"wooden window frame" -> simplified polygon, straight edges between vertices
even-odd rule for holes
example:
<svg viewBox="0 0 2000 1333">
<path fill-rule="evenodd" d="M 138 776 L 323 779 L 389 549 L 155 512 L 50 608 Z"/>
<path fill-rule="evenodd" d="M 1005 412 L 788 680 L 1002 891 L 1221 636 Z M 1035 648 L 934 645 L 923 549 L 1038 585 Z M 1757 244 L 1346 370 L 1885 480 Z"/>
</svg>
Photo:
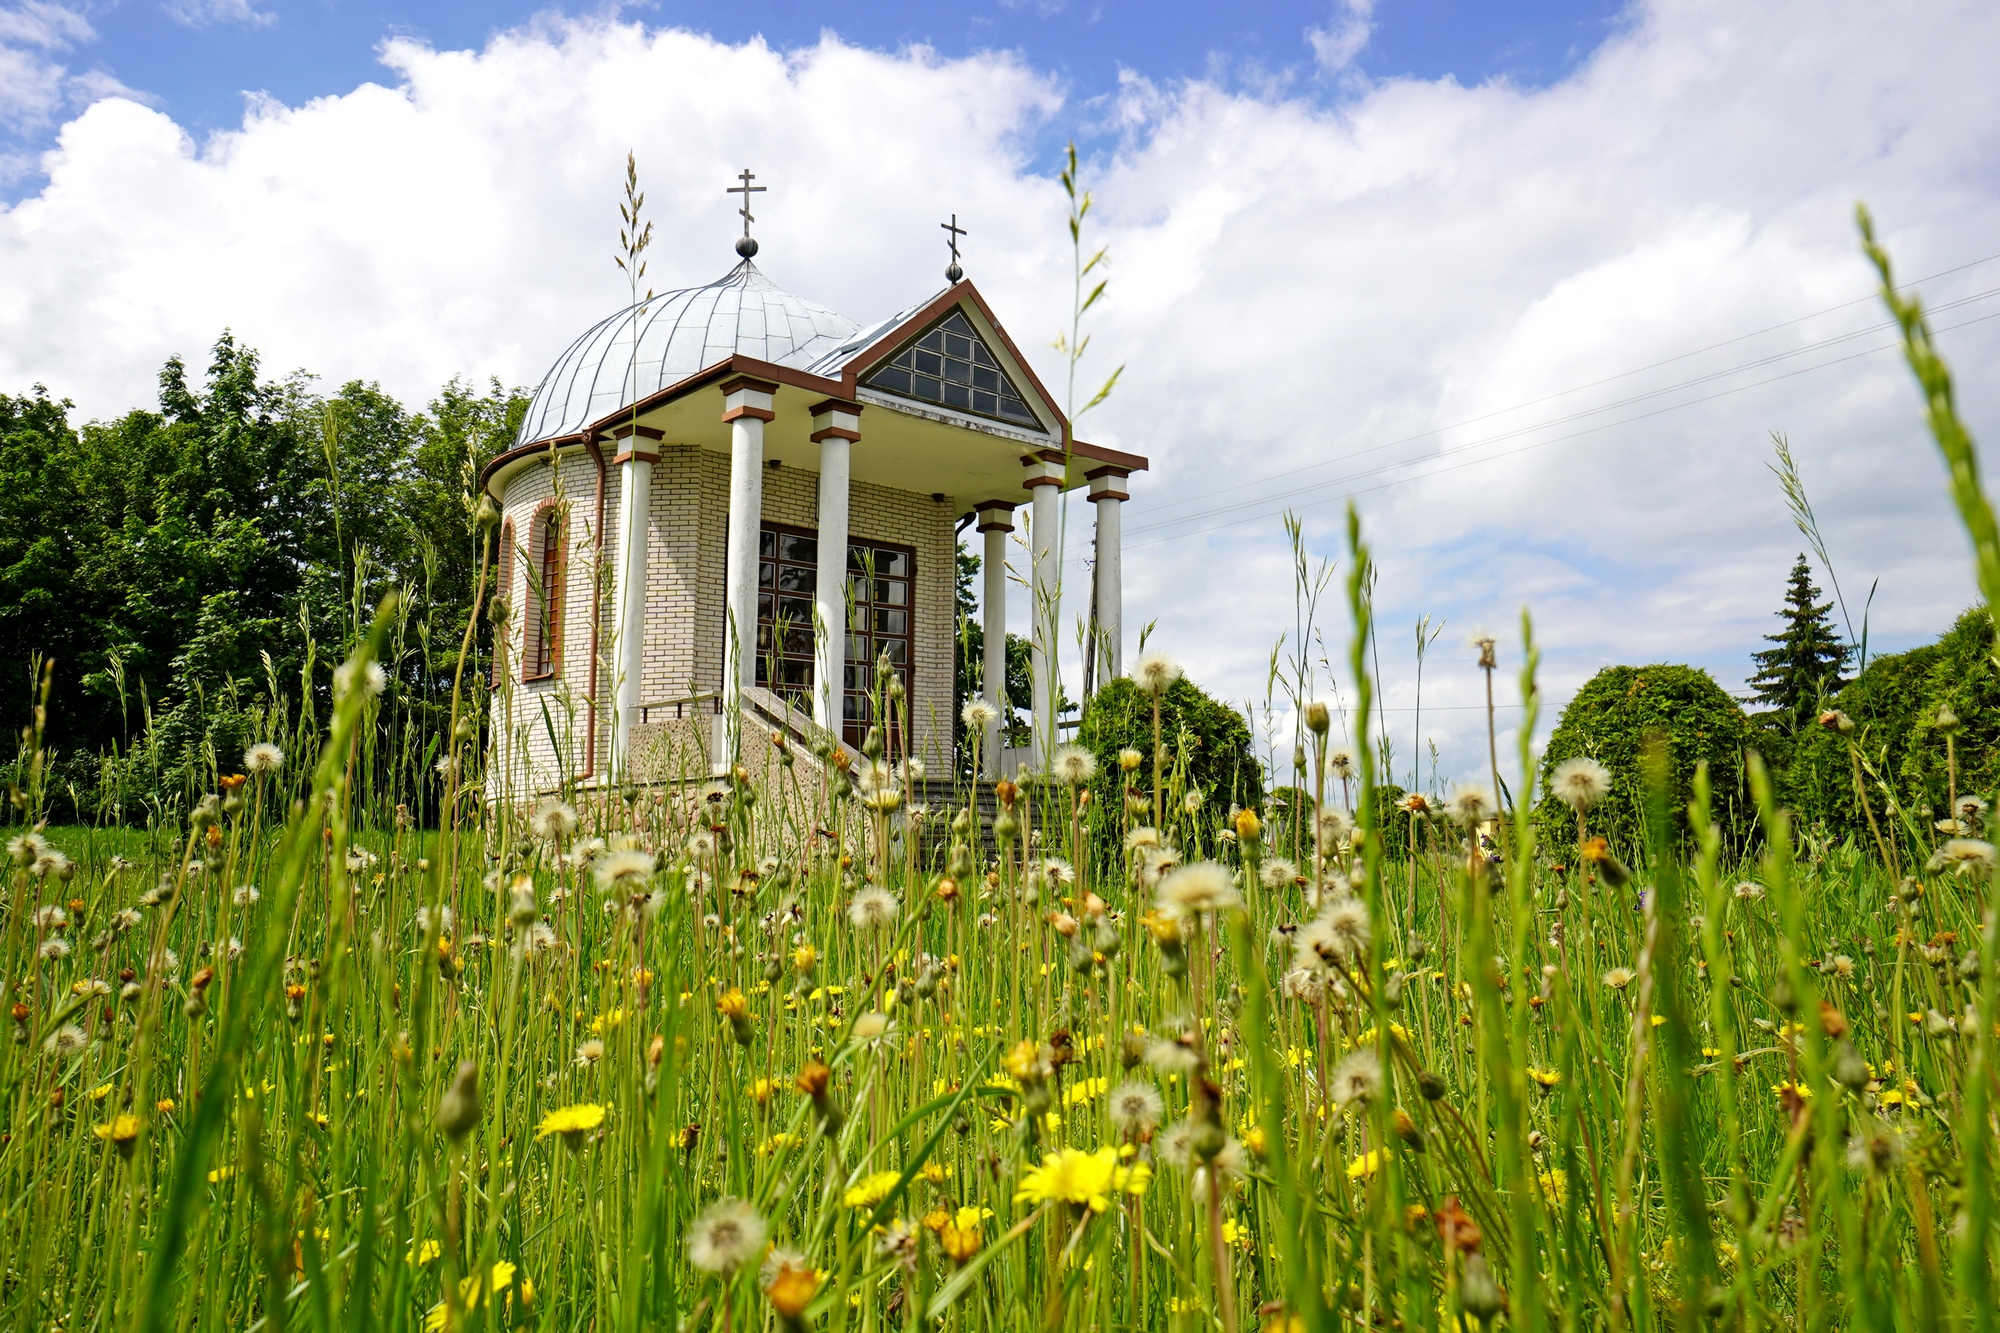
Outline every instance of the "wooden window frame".
<svg viewBox="0 0 2000 1333">
<path fill-rule="evenodd" d="M 908 643 L 908 659 L 900 665 L 905 679 L 906 701 L 914 698 L 916 657 L 918 649 L 919 558 L 916 548 L 909 543 L 874 538 L 849 532 L 848 547 L 893 551 L 906 557 L 908 564 L 909 601 L 904 609 L 908 615 L 907 632 L 901 636 Z M 865 664 L 850 662 L 846 655 L 847 643 L 845 637 L 841 646 L 841 735 L 851 744 L 860 744 L 861 734 L 849 736 L 844 701 L 849 693 L 867 695 L 870 691 L 850 691 L 846 688 L 847 668 L 851 665 L 866 665 L 871 671 L 875 660 L 874 647 L 875 633 L 871 623 L 865 631 L 870 641 L 870 656 Z M 765 521 L 760 524 L 759 566 L 763 563 L 761 536 L 766 532 L 818 539 L 816 528 L 788 523 Z M 756 647 L 752 674 L 765 668 L 769 654 L 762 647 Z M 853 636 L 856 627 L 851 619 L 846 627 L 846 636 Z M 782 695 L 787 691 L 766 683 L 762 686 Z M 767 624 L 759 611 L 758 630 Z M 765 591 L 760 579 L 758 589 L 760 600 Z M 864 723 L 858 727 L 858 733 L 866 733 Z M 873 608 L 872 597 L 864 607 Z M 858 572 L 851 572 L 849 577 L 858 577 Z M 775 585 L 772 590 L 775 611 Z"/>
<path fill-rule="evenodd" d="M 522 681 L 526 683 L 557 678 L 561 675 L 566 584 L 568 569 L 568 516 L 554 501 L 545 501 L 535 509 L 529 529 L 530 570 L 524 572 L 524 600 L 533 604 L 523 635 Z M 536 596 L 536 583 L 541 584 L 541 596 Z M 552 554 L 549 549 L 551 539 L 556 545 Z"/>
</svg>

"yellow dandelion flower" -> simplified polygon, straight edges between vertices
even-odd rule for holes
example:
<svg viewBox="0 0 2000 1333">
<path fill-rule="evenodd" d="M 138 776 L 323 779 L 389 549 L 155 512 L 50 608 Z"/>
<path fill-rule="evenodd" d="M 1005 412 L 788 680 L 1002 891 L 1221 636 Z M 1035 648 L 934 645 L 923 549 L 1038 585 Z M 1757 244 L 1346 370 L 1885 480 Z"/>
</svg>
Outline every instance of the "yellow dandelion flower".
<svg viewBox="0 0 2000 1333">
<path fill-rule="evenodd" d="M 1031 1169 L 1023 1175 L 1015 1200 L 1036 1203 L 1056 1201 L 1089 1207 L 1092 1211 L 1101 1212 L 1107 1208 L 1118 1167 L 1117 1149 L 1108 1147 L 1091 1152 L 1068 1148 L 1044 1156 L 1041 1166 Z"/>
<path fill-rule="evenodd" d="M 1530 1066 L 1527 1071 L 1528 1075 L 1532 1081 L 1544 1088 L 1553 1088 L 1561 1082 L 1561 1071 L 1540 1069 Z"/>
<path fill-rule="evenodd" d="M 843 1195 L 843 1205 L 850 1208 L 871 1208 L 883 1201 L 901 1179 L 901 1171 L 888 1170 L 874 1173 L 847 1189 Z"/>
<path fill-rule="evenodd" d="M 1346 1168 L 1346 1175 L 1351 1180 L 1361 1180 L 1371 1178 L 1381 1166 L 1386 1155 L 1381 1149 L 1374 1149 L 1360 1155 L 1353 1159 Z"/>
<path fill-rule="evenodd" d="M 547 1113 L 539 1125 L 536 1136 L 538 1140 L 557 1134 L 563 1135 L 572 1145 L 579 1141 L 582 1135 L 601 1126 L 605 1118 L 606 1106 L 599 1104 L 584 1103 L 566 1107 Z"/>
<path fill-rule="evenodd" d="M 1542 1193 L 1553 1207 L 1562 1207 L 1567 1200 L 1567 1172 L 1562 1168 L 1553 1168 L 1542 1172 L 1537 1177 L 1537 1182 Z"/>
</svg>

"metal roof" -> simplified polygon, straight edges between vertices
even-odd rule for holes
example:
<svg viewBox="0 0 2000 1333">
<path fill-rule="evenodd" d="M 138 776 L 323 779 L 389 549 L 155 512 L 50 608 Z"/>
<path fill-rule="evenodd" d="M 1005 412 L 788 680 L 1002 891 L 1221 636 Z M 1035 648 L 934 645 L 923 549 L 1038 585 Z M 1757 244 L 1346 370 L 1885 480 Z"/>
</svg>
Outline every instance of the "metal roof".
<svg viewBox="0 0 2000 1333">
<path fill-rule="evenodd" d="M 721 279 L 705 286 L 660 294 L 603 320 L 572 343 L 537 387 L 517 440 L 519 445 L 572 434 L 624 406 L 640 400 L 736 353 L 803 370 L 837 356 L 858 353 L 856 324 L 839 313 L 779 289 L 746 258 Z"/>
</svg>

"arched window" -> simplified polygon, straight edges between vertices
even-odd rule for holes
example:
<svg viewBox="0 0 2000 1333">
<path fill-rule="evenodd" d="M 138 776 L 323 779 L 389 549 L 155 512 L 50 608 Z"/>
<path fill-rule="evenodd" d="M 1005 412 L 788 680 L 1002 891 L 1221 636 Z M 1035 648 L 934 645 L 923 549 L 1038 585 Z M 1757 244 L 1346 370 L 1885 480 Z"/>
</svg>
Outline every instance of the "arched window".
<svg viewBox="0 0 2000 1333">
<path fill-rule="evenodd" d="M 525 625 L 523 675 L 524 680 L 547 679 L 560 673 L 565 566 L 566 524 L 562 512 L 552 504 L 537 512 L 530 533 L 532 563 L 528 573 L 527 603 L 528 617 Z"/>
<path fill-rule="evenodd" d="M 502 524 L 496 565 L 492 577 L 492 598 L 506 604 L 510 612 L 518 612 L 519 604 L 514 592 L 515 534 L 513 520 L 507 519 Z M 498 687 L 503 679 L 508 645 L 508 632 L 512 629 L 511 618 L 507 625 L 495 625 L 490 679 L 493 686 Z"/>
</svg>

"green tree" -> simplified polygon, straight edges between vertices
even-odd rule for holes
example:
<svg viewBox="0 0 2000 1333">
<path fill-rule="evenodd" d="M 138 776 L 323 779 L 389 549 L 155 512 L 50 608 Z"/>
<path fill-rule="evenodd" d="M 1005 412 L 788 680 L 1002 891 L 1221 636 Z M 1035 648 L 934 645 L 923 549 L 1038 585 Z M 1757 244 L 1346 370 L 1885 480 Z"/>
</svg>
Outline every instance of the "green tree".
<svg viewBox="0 0 2000 1333">
<path fill-rule="evenodd" d="M 1161 735 L 1170 770 L 1167 776 L 1180 782 L 1187 791 L 1200 793 L 1200 820 L 1219 827 L 1233 806 L 1258 809 L 1263 801 L 1263 771 L 1253 752 L 1251 729 L 1241 713 L 1213 698 L 1183 675 L 1161 698 Z M 1152 699 L 1128 677 L 1117 678 L 1099 689 L 1085 707 L 1077 738 L 1099 761 L 1092 799 L 1106 820 L 1105 833 L 1115 839 L 1116 812 L 1123 810 L 1125 777 L 1117 763 L 1120 750 L 1136 749 L 1146 758 L 1131 780 L 1150 794 L 1153 745 Z"/>
<path fill-rule="evenodd" d="M 1957 763 L 1957 792 L 1992 799 L 2000 792 L 2000 678 L 1991 659 L 1993 623 L 1982 606 L 1966 610 L 1938 641 L 1902 653 L 1872 657 L 1863 673 L 1826 701 L 1829 708 L 1846 713 L 1857 725 L 1855 736 L 1870 769 L 1869 790 L 1885 837 L 1900 835 L 1927 856 L 1935 819 L 1945 818 L 1950 785 L 1945 738 L 1937 729 L 1939 707 L 1948 706 L 1961 723 L 1953 747 Z M 1807 727 L 1798 732 L 1783 773 L 1785 797 L 1805 824 L 1833 837 L 1869 838 L 1866 821 L 1855 800 L 1847 736 L 1818 727 Z M 1890 818 L 1880 782 L 1892 786 L 1903 819 Z"/>
<path fill-rule="evenodd" d="M 1657 734 L 1667 742 L 1671 787 L 1669 808 L 1676 812 L 1677 834 L 1683 834 L 1695 767 L 1704 759 L 1709 765 L 1716 818 L 1729 845 L 1741 847 L 1755 820 L 1743 774 L 1743 753 L 1751 744 L 1754 729 L 1738 703 L 1705 671 L 1684 664 L 1606 667 L 1581 688 L 1566 707 L 1545 751 L 1542 774 L 1544 792 L 1557 765 L 1573 757 L 1594 757 L 1611 772 L 1612 794 L 1589 814 L 1589 832 L 1604 836 L 1628 859 L 1638 856 L 1646 843 L 1643 756 L 1650 737 Z M 1539 842 L 1560 859 L 1576 840 L 1574 812 L 1551 795 L 1544 795 L 1535 809 Z"/>
<path fill-rule="evenodd" d="M 1753 703 L 1767 705 L 1777 728 L 1787 734 L 1795 733 L 1824 697 L 1835 694 L 1845 683 L 1840 673 L 1852 655 L 1849 647 L 1841 641 L 1830 621 L 1831 602 L 1820 603 L 1821 590 L 1813 583 L 1811 567 L 1802 552 L 1791 571 L 1784 608 L 1777 613 L 1784 626 L 1778 634 L 1765 636 L 1773 647 L 1752 654 L 1757 670 L 1749 682 Z"/>
<path fill-rule="evenodd" d="M 971 754 L 964 733 L 963 706 L 984 689 L 984 628 L 974 587 L 983 559 L 962 544 L 956 548 L 955 594 L 957 622 L 953 729 L 961 768 L 968 777 Z M 1033 708 L 1029 642 L 1023 635 L 1007 634 L 1005 699 L 1007 716 L 1003 720 L 1003 744 L 1014 747 L 1027 745 L 1030 727 L 1026 717 Z"/>
</svg>

